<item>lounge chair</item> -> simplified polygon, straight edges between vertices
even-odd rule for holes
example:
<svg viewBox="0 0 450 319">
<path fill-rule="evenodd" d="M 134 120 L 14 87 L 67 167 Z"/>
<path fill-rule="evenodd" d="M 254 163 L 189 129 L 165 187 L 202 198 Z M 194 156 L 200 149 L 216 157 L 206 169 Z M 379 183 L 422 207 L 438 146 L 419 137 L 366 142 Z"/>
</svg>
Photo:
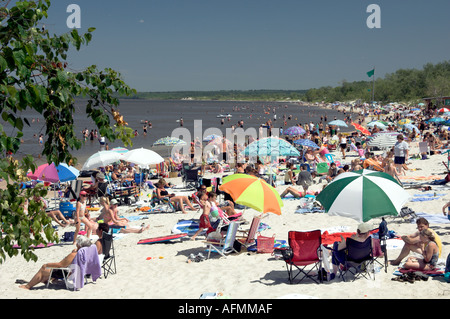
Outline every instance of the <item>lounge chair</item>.
<svg viewBox="0 0 450 319">
<path fill-rule="evenodd" d="M 169 213 L 176 212 L 176 208 L 175 207 L 171 202 L 169 198 L 158 198 L 156 190 L 153 190 L 152 195 L 150 202 L 150 205 L 156 209 L 154 210 L 156 210 Z"/>
<path fill-rule="evenodd" d="M 292 255 L 289 259 L 285 259 L 288 274 L 291 285 L 300 274 L 304 275 L 299 282 L 306 278 L 310 278 L 317 283 L 322 283 L 323 280 L 322 276 L 319 276 L 319 281 L 317 281 L 314 275 L 310 274 L 315 268 L 318 274 L 322 268 L 321 236 L 321 230 L 316 230 L 312 231 L 303 232 L 295 231 L 290 231 L 288 234 L 288 241 L 290 248 L 292 251 Z M 314 266 L 308 270 L 305 269 L 310 265 Z M 299 270 L 294 277 L 295 269 Z"/>
<path fill-rule="evenodd" d="M 110 274 L 115 274 L 117 273 L 116 266 L 114 246 L 113 240 L 113 236 L 112 234 L 103 232 L 101 240 L 102 248 L 102 267 L 104 274 L 105 279 Z"/>
<path fill-rule="evenodd" d="M 50 278 L 47 282 L 46 287 L 48 287 L 51 282 L 52 274 L 58 270 L 61 272 L 63 280 L 67 289 L 71 288 L 74 290 L 83 288 L 84 284 L 87 283 L 87 275 L 91 275 L 92 280 L 95 281 L 100 277 L 101 273 L 101 266 L 97 249 L 95 245 L 90 246 L 81 248 L 77 253 L 72 263 L 69 267 L 61 268 L 50 268 Z"/>
<path fill-rule="evenodd" d="M 261 222 L 262 216 L 255 216 L 253 219 L 251 224 L 249 230 L 245 231 L 241 231 L 247 234 L 246 235 L 245 237 L 241 236 L 237 239 L 238 242 L 247 248 L 252 245 L 254 244 L 257 231 L 259 226 Z"/>
<path fill-rule="evenodd" d="M 209 259 L 211 252 L 215 252 L 219 253 L 222 257 L 226 257 L 226 255 L 233 252 L 237 252 L 234 247 L 234 244 L 239 223 L 235 222 L 230 222 L 227 232 L 226 236 L 218 241 L 212 241 L 207 239 L 205 242 L 207 246 L 208 251 L 208 255 L 207 259 Z"/>
<path fill-rule="evenodd" d="M 182 179 L 185 186 L 186 187 L 197 189 L 200 185 L 199 173 L 200 169 L 185 169 L 184 172 Z"/>
<path fill-rule="evenodd" d="M 354 275 L 353 281 L 357 279 L 360 275 L 367 279 L 371 278 L 370 272 L 373 272 L 373 279 L 375 279 L 374 263 L 372 243 L 372 238 L 370 237 L 363 242 L 359 242 L 351 238 L 346 239 L 346 251 L 344 264 L 342 266 L 344 267 L 339 267 L 340 276 L 345 282 L 345 275 L 349 272 Z"/>
</svg>

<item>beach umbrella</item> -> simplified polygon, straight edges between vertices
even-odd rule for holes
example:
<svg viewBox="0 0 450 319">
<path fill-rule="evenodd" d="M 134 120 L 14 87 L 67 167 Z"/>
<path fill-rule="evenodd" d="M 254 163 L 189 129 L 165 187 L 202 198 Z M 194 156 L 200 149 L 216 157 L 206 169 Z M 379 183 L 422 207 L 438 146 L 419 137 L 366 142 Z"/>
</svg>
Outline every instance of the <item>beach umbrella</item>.
<svg viewBox="0 0 450 319">
<path fill-rule="evenodd" d="M 367 127 L 372 128 L 376 125 L 379 128 L 383 130 L 387 129 L 386 128 L 386 125 L 378 121 L 374 121 L 369 123 L 368 122 Z"/>
<path fill-rule="evenodd" d="M 185 145 L 186 143 L 186 142 L 182 140 L 175 137 L 170 137 L 169 136 L 159 139 L 155 142 L 152 144 L 155 146 L 161 145 L 166 146 Z"/>
<path fill-rule="evenodd" d="M 396 136 L 387 134 L 381 134 L 374 137 L 367 142 L 367 145 L 371 147 L 386 148 L 392 147 L 396 144 L 397 140 Z"/>
<path fill-rule="evenodd" d="M 402 119 L 398 121 L 398 125 L 402 126 L 406 124 L 410 124 L 411 122 L 411 120 L 406 118 Z"/>
<path fill-rule="evenodd" d="M 442 123 L 447 121 L 443 118 L 439 117 L 434 117 L 436 118 L 432 118 L 426 121 L 428 123 Z"/>
<path fill-rule="evenodd" d="M 282 156 L 299 156 L 300 152 L 291 144 L 285 140 L 277 137 L 267 137 L 255 141 L 251 143 L 244 149 L 243 154 L 253 156 L 269 156 L 273 157 Z"/>
<path fill-rule="evenodd" d="M 122 159 L 122 155 L 116 152 L 110 151 L 99 151 L 92 155 L 87 159 L 83 165 L 82 170 L 88 170 L 106 166 L 119 161 Z"/>
<path fill-rule="evenodd" d="M 262 179 L 251 175 L 243 174 L 232 174 L 223 178 L 223 182 L 221 186 L 219 186 L 219 190 L 228 193 L 236 203 L 252 208 L 263 213 L 273 213 L 281 216 L 281 208 L 283 205 L 281 198 L 276 189 L 271 186 Z"/>
<path fill-rule="evenodd" d="M 121 147 L 118 147 L 111 149 L 111 151 L 116 152 L 120 154 L 124 154 L 128 152 L 129 150 L 127 148 Z"/>
<path fill-rule="evenodd" d="M 346 123 L 344 121 L 340 120 L 335 120 L 330 122 L 329 121 L 328 125 L 340 126 L 344 127 L 348 127 Z"/>
<path fill-rule="evenodd" d="M 351 218 L 361 222 L 366 222 L 374 218 L 390 215 L 397 216 L 404 204 L 408 201 L 410 196 L 396 180 L 387 173 L 364 169 L 358 171 L 342 173 L 337 176 L 331 183 L 326 186 L 316 198 L 323 206 L 328 214 L 334 216 L 341 216 Z"/>
<path fill-rule="evenodd" d="M 69 168 L 68 164 L 61 164 L 56 167 L 54 163 L 49 164 L 48 163 L 41 165 L 33 172 L 28 173 L 27 176 L 28 177 L 35 180 L 40 180 L 53 183 L 64 182 L 76 179 L 79 175 L 79 171 L 74 168 Z"/>
<path fill-rule="evenodd" d="M 446 108 L 442 108 L 438 110 L 438 113 L 450 112 L 450 109 Z"/>
<path fill-rule="evenodd" d="M 360 125 L 356 123 L 352 122 L 351 124 L 355 127 L 355 129 L 366 135 L 371 135 L 370 131 L 367 130 L 367 129 Z"/>
<path fill-rule="evenodd" d="M 65 182 L 77 179 L 80 173 L 80 171 L 74 167 L 70 166 L 65 163 L 61 163 L 56 167 L 57 173 L 58 171 L 59 181 L 61 182 Z"/>
<path fill-rule="evenodd" d="M 404 128 L 412 131 L 413 130 L 417 132 L 418 133 L 420 133 L 420 131 L 417 126 L 416 126 L 412 124 L 408 123 L 409 124 L 406 124 L 402 127 Z"/>
<path fill-rule="evenodd" d="M 205 142 L 210 142 L 215 139 L 217 138 L 221 138 L 222 136 L 214 134 L 212 134 L 207 136 L 202 140 Z"/>
<path fill-rule="evenodd" d="M 156 164 L 158 164 L 164 162 L 164 158 L 154 151 L 148 149 L 142 148 L 137 148 L 139 149 L 134 149 L 122 155 L 122 160 L 139 165 L 145 167 L 149 165 Z"/>
<path fill-rule="evenodd" d="M 283 131 L 284 136 L 285 135 L 292 136 L 296 136 L 301 135 L 306 133 L 306 132 L 302 127 L 296 126 L 292 126 Z"/>
<path fill-rule="evenodd" d="M 301 145 L 305 147 L 314 148 L 320 149 L 318 148 L 320 148 L 317 144 L 312 141 L 308 139 L 300 139 L 293 141 L 294 144 Z"/>
</svg>

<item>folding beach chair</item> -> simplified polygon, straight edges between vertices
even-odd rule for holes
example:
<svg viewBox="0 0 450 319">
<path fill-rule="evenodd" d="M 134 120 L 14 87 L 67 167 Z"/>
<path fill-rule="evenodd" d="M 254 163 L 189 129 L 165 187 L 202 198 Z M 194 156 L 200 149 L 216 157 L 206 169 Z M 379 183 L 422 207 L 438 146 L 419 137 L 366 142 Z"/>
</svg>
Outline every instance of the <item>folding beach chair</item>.
<svg viewBox="0 0 450 319">
<path fill-rule="evenodd" d="M 416 214 L 412 209 L 407 207 L 403 207 L 400 211 L 398 216 L 402 218 L 404 219 L 402 220 L 410 221 L 414 220 L 418 218 Z"/>
<path fill-rule="evenodd" d="M 73 290 L 81 288 L 86 284 L 88 275 L 92 275 L 94 282 L 101 273 L 99 257 L 97 253 L 97 249 L 95 245 L 81 248 L 77 253 L 77 255 L 70 266 L 62 268 L 50 268 L 50 277 L 46 284 L 47 289 L 52 280 L 53 279 L 61 279 L 64 281 L 66 289 L 73 289 Z M 81 272 L 80 263 L 84 265 L 85 272 Z"/>
<path fill-rule="evenodd" d="M 109 274 L 116 274 L 117 272 L 116 267 L 115 254 L 113 240 L 113 235 L 109 233 L 103 232 L 101 240 L 102 248 L 102 252 L 103 258 L 102 263 L 102 267 L 104 274 L 105 280 Z"/>
<path fill-rule="evenodd" d="M 333 163 L 334 162 L 334 158 L 333 154 L 329 153 L 325 154 L 325 156 L 326 158 L 329 163 Z"/>
<path fill-rule="evenodd" d="M 157 210 L 163 212 L 176 212 L 176 208 L 174 206 L 171 202 L 169 198 L 158 198 L 156 191 L 157 190 L 153 190 L 150 202 L 150 205 L 156 209 L 154 210 Z"/>
<path fill-rule="evenodd" d="M 375 279 L 375 273 L 373 265 L 374 261 L 373 254 L 372 242 L 372 238 L 370 237 L 363 242 L 359 242 L 351 238 L 346 239 L 345 259 L 343 267 L 339 267 L 340 276 L 344 282 L 345 280 L 345 275 L 349 272 L 354 275 L 353 281 L 360 276 L 362 276 L 367 279 L 371 278 L 370 272 L 373 272 L 373 279 Z"/>
<path fill-rule="evenodd" d="M 304 275 L 299 282 L 306 278 L 310 278 L 316 283 L 322 282 L 322 276 L 319 276 L 319 282 L 314 277 L 311 273 L 315 268 L 318 274 L 322 268 L 321 236 L 321 231 L 317 230 L 304 232 L 296 231 L 290 231 L 288 234 L 288 241 L 290 248 L 292 251 L 292 255 L 289 259 L 285 259 L 290 284 L 301 274 Z M 313 265 L 313 267 L 307 271 L 306 269 L 309 265 Z M 294 277 L 295 269 L 299 270 Z"/>
<path fill-rule="evenodd" d="M 419 150 L 420 154 L 424 153 L 428 155 L 430 151 L 429 150 L 428 142 L 424 141 L 426 142 L 419 142 Z"/>
<path fill-rule="evenodd" d="M 182 179 L 185 186 L 186 187 L 197 189 L 200 185 L 199 172 L 201 170 L 197 169 L 188 169 L 184 171 L 184 174 Z"/>
<path fill-rule="evenodd" d="M 233 252 L 237 252 L 234 247 L 235 240 L 237 231 L 240 223 L 234 222 L 230 222 L 227 232 L 226 236 L 217 242 L 206 239 L 205 243 L 207 246 L 208 251 L 208 255 L 207 259 L 209 259 L 211 252 L 218 252 L 221 256 L 226 257 L 226 255 Z"/>
<path fill-rule="evenodd" d="M 249 230 L 245 231 L 241 231 L 247 234 L 245 235 L 247 236 L 237 238 L 238 242 L 247 248 L 252 245 L 254 244 L 257 231 L 259 226 L 261 222 L 262 216 L 260 215 L 261 216 L 256 216 L 254 217 L 250 226 Z"/>
</svg>

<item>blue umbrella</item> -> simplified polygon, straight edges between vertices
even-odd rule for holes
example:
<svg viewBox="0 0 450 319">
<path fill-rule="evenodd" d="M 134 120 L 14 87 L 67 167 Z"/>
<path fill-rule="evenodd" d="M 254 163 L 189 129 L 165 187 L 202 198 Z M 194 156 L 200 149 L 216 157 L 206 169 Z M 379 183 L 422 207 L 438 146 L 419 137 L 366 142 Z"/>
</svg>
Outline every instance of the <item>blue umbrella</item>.
<svg viewBox="0 0 450 319">
<path fill-rule="evenodd" d="M 292 142 L 295 144 L 304 146 L 312 148 L 316 148 L 318 149 L 320 148 L 317 144 L 310 140 L 306 139 L 299 139 Z"/>
<path fill-rule="evenodd" d="M 436 118 L 432 118 L 426 121 L 428 123 L 442 123 L 446 121 L 446 120 L 440 117 L 434 117 Z"/>
<path fill-rule="evenodd" d="M 348 126 L 344 121 L 340 120 L 335 120 L 330 122 L 327 124 L 332 125 L 345 127 L 349 127 Z"/>
<path fill-rule="evenodd" d="M 298 126 L 293 126 L 283 131 L 284 136 L 285 135 L 294 136 L 305 134 L 307 132 L 304 129 Z"/>
<path fill-rule="evenodd" d="M 79 170 L 75 168 L 64 163 L 60 163 L 56 168 L 60 182 L 65 182 L 77 179 L 79 175 Z"/>
<path fill-rule="evenodd" d="M 259 156 L 270 156 L 274 157 L 279 156 L 299 156 L 300 152 L 291 144 L 285 140 L 275 137 L 268 137 L 261 139 L 257 140 L 251 143 L 244 149 L 243 153 L 244 155 Z"/>
</svg>

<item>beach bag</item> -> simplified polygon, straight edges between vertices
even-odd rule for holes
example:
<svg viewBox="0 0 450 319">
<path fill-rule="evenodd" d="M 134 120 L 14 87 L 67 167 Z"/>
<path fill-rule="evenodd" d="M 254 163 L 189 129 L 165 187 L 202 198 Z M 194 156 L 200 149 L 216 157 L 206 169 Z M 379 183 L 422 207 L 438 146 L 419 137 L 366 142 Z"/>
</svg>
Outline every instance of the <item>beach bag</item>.
<svg viewBox="0 0 450 319">
<path fill-rule="evenodd" d="M 271 237 L 259 236 L 257 238 L 257 252 L 260 253 L 272 253 L 274 249 L 275 239 L 275 237 L 273 236 Z"/>
<path fill-rule="evenodd" d="M 62 241 L 67 242 L 73 242 L 74 238 L 74 236 L 75 232 L 65 232 L 62 238 Z"/>
</svg>

